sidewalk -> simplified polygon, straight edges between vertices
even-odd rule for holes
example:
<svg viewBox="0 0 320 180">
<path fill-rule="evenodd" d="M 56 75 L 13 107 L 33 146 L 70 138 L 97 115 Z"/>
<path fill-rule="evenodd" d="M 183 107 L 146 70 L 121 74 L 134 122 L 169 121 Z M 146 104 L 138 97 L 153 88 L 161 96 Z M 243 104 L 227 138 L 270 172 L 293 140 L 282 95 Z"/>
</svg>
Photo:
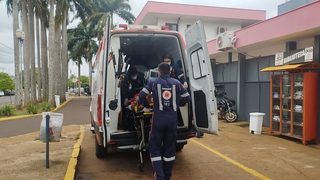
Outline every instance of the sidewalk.
<svg viewBox="0 0 320 180">
<path fill-rule="evenodd" d="M 64 117 L 64 121 L 63 125 L 78 125 L 89 124 L 90 122 L 90 118 L 89 109 L 90 101 L 89 97 L 85 96 L 83 96 L 79 98 L 77 97 L 73 97 L 73 99 L 64 106 L 60 108 L 57 112 L 58 113 L 63 113 Z M 39 131 L 42 118 L 40 114 L 37 116 L 29 117 L 25 118 L 3 121 L 0 122 L 0 138 L 15 136 L 33 132 Z"/>
<path fill-rule="evenodd" d="M 225 121 L 221 120 L 219 122 L 219 137 L 205 134 L 204 138 L 198 139 L 199 142 L 205 144 L 228 157 L 266 176 L 271 179 L 319 179 L 320 171 L 320 145 L 309 145 L 305 146 L 298 140 L 281 136 L 270 136 L 269 132 L 269 127 L 263 127 L 263 131 L 261 135 L 249 134 L 249 123 L 247 122 L 226 123 Z"/>
<path fill-rule="evenodd" d="M 176 152 L 176 159 L 172 179 L 228 179 L 259 179 L 258 176 L 263 177 L 262 179 L 285 180 L 306 180 L 319 179 L 320 165 L 320 145 L 310 145 L 304 146 L 301 142 L 294 139 L 276 136 L 269 136 L 269 127 L 263 127 L 263 133 L 260 135 L 249 134 L 249 122 L 241 122 L 229 123 L 219 120 L 219 136 L 205 134 L 203 138 L 192 138 L 181 152 Z M 77 170 L 77 177 L 85 180 L 110 178 L 111 179 L 153 179 L 150 159 L 145 154 L 144 159 L 146 164 L 145 171 L 141 173 L 137 170 L 136 165 L 139 161 L 138 152 L 119 153 L 110 148 L 110 156 L 104 159 L 98 159 L 95 157 L 94 136 L 87 127 L 84 137 Z"/>
</svg>

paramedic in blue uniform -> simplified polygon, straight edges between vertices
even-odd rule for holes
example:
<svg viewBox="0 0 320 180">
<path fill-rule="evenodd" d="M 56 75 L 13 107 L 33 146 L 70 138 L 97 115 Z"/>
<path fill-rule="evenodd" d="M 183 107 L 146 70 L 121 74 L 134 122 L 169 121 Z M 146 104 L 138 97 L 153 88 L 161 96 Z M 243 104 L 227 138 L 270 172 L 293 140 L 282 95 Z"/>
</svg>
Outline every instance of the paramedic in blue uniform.
<svg viewBox="0 0 320 180">
<path fill-rule="evenodd" d="M 146 86 L 142 90 L 139 95 L 140 103 L 149 109 L 149 105 L 146 96 L 151 93 L 153 97 L 153 116 L 150 135 L 149 149 L 151 160 L 153 167 L 153 171 L 155 179 L 159 180 L 166 179 L 170 179 L 172 174 L 172 170 L 175 158 L 175 151 L 177 131 L 177 125 L 178 121 L 177 116 L 177 111 L 179 107 L 184 105 L 190 101 L 190 96 L 187 91 L 179 81 L 175 79 L 170 77 L 170 66 L 166 63 L 162 63 L 158 65 L 159 77 L 150 80 Z M 162 142 L 163 144 L 163 150 L 162 147 Z"/>
<path fill-rule="evenodd" d="M 132 88 L 131 90 L 130 97 L 127 98 L 131 98 L 135 95 L 140 92 L 145 85 L 144 80 L 144 74 L 140 72 L 138 72 L 136 68 L 132 66 L 131 66 L 128 72 L 128 79 L 129 83 L 131 83 Z"/>
<path fill-rule="evenodd" d="M 170 75 L 171 77 L 179 80 L 187 90 L 188 86 L 185 76 L 177 63 L 175 63 L 171 54 L 167 52 L 165 53 L 164 53 L 162 57 L 164 62 L 169 64 L 171 68 L 170 71 Z"/>
</svg>

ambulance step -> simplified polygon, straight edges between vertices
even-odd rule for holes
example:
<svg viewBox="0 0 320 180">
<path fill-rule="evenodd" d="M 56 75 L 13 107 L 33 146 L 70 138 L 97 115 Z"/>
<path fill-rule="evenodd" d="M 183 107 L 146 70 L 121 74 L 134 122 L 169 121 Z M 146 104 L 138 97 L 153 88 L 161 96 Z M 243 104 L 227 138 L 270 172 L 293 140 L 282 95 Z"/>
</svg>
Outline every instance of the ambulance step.
<svg viewBox="0 0 320 180">
<path fill-rule="evenodd" d="M 139 150 L 139 144 L 135 145 L 118 146 L 117 149 L 119 151 L 130 151 Z"/>
<path fill-rule="evenodd" d="M 132 132 L 128 131 L 130 132 L 117 132 L 111 133 L 111 138 L 114 139 L 130 138 L 134 137 L 138 137 L 138 132 L 136 131 L 130 131 Z"/>
</svg>

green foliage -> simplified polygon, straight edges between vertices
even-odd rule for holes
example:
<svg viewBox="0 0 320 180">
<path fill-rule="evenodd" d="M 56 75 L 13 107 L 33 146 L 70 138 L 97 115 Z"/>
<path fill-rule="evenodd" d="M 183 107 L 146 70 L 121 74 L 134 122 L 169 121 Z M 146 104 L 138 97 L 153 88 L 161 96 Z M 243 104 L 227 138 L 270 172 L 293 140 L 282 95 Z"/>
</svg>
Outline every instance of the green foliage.
<svg viewBox="0 0 320 180">
<path fill-rule="evenodd" d="M 10 77 L 7 73 L 1 72 L 0 73 L 0 80 L 10 78 Z"/>
<path fill-rule="evenodd" d="M 38 113 L 39 105 L 35 103 L 31 103 L 26 106 L 27 112 L 29 114 L 37 114 Z"/>
<path fill-rule="evenodd" d="M 0 115 L 3 116 L 10 116 L 14 113 L 15 109 L 14 106 L 10 105 L 5 105 L 1 107 L 0 110 Z"/>
<path fill-rule="evenodd" d="M 81 83 L 82 81 L 81 87 L 84 87 L 84 85 L 89 83 L 89 78 L 86 76 L 80 76 Z"/>
<path fill-rule="evenodd" d="M 51 111 L 51 110 L 53 107 L 49 102 L 45 101 L 41 103 L 40 102 L 39 106 L 42 112 L 47 112 Z"/>
<path fill-rule="evenodd" d="M 26 109 L 28 114 L 35 114 L 43 112 L 48 112 L 52 110 L 53 108 L 53 107 L 49 102 L 45 101 L 44 102 L 38 103 L 31 103 L 27 105 L 26 104 Z"/>
<path fill-rule="evenodd" d="M 13 81 L 7 73 L 0 73 L 0 90 L 7 90 L 5 89 L 13 90 L 14 88 L 14 83 Z"/>
</svg>

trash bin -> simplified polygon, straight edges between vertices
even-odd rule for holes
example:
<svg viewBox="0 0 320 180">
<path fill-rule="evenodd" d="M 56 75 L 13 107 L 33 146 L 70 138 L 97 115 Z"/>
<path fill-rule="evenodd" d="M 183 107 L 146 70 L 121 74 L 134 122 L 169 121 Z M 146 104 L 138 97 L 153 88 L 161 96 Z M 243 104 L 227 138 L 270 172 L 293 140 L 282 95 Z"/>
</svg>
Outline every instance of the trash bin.
<svg viewBox="0 0 320 180">
<path fill-rule="evenodd" d="M 40 127 L 40 132 L 39 137 L 40 141 L 46 141 L 46 115 L 49 115 L 50 119 L 49 120 L 49 141 L 60 141 L 61 133 L 63 122 L 63 114 L 59 113 L 43 112 L 42 115 L 42 119 Z"/>
<path fill-rule="evenodd" d="M 69 100 L 69 92 L 65 92 L 65 95 L 66 101 Z"/>
<path fill-rule="evenodd" d="M 55 101 L 56 107 L 59 107 L 60 105 L 60 95 L 55 95 Z"/>
<path fill-rule="evenodd" d="M 248 114 L 250 115 L 250 122 L 249 129 L 249 133 L 256 134 L 261 134 L 262 128 L 263 118 L 265 114 L 266 113 L 261 113 L 255 112 L 257 113 L 252 113 Z"/>
</svg>

